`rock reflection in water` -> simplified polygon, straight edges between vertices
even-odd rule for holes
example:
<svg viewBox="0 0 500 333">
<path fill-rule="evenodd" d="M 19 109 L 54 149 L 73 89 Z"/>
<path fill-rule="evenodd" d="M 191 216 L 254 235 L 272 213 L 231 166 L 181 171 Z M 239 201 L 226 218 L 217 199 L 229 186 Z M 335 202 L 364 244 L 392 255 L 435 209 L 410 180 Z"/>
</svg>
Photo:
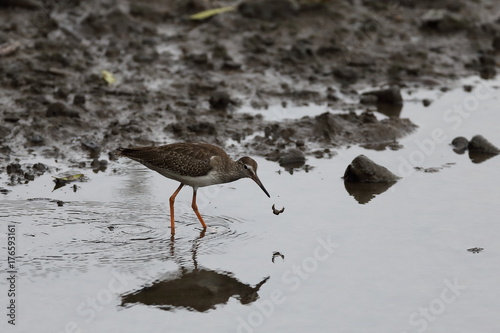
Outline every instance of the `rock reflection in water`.
<svg viewBox="0 0 500 333">
<path fill-rule="evenodd" d="M 402 110 L 403 104 L 398 104 L 380 103 L 376 103 L 377 112 L 378 112 L 385 115 L 389 117 L 399 118 Z"/>
<path fill-rule="evenodd" d="M 485 153 L 473 151 L 469 150 L 469 157 L 470 159 L 473 163 L 478 164 L 482 163 L 491 158 L 496 156 L 497 155 Z"/>
<path fill-rule="evenodd" d="M 356 201 L 361 204 L 365 204 L 369 202 L 378 195 L 382 194 L 395 184 L 397 182 L 377 183 L 355 183 L 344 181 L 345 188 L 349 194 L 354 197 Z"/>
<path fill-rule="evenodd" d="M 253 302 L 258 299 L 258 292 L 260 288 L 270 277 L 265 278 L 254 287 L 241 282 L 230 273 L 217 271 L 198 267 L 196 257 L 199 241 L 205 236 L 203 231 L 199 238 L 195 241 L 191 251 L 194 267 L 186 268 L 181 264 L 175 254 L 174 243 L 174 237 L 171 238 L 171 253 L 174 253 L 174 258 L 180 266 L 179 270 L 168 275 L 169 277 L 156 281 L 149 285 L 137 291 L 123 295 L 121 306 L 126 306 L 140 303 L 146 305 L 153 306 L 163 310 L 170 311 L 180 308 L 184 308 L 193 311 L 204 312 L 214 308 L 219 304 L 226 304 L 231 297 L 235 297 L 243 304 L 248 304 Z"/>
</svg>

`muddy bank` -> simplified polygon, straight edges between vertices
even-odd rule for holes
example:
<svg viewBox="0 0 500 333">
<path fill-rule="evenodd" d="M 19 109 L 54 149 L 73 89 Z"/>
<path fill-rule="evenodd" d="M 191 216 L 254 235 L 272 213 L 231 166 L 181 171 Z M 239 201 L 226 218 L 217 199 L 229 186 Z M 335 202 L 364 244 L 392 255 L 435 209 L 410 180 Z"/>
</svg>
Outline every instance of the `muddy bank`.
<svg viewBox="0 0 500 333">
<path fill-rule="evenodd" d="M 500 33 L 499 2 L 486 0 L 473 3 L 465 1 L 364 1 L 353 3 L 346 1 L 250 1 L 241 4 L 234 10 L 203 21 L 190 20 L 189 15 L 204 10 L 229 4 L 221 1 L 45 1 L 27 0 L 19 2 L 0 0 L 0 155 L 1 166 L 32 156 L 41 156 L 71 163 L 85 162 L 88 168 L 114 156 L 110 153 L 119 146 L 156 144 L 177 141 L 203 141 L 225 146 L 229 139 L 242 143 L 251 154 L 261 155 L 277 161 L 285 149 L 296 148 L 319 157 L 332 156 L 331 149 L 344 144 L 361 144 L 382 148 L 416 129 L 410 120 L 392 116 L 381 120 L 370 111 L 374 105 L 358 104 L 360 92 L 368 86 L 382 87 L 396 85 L 403 88 L 430 87 L 442 88 L 458 77 L 478 73 L 487 78 L 495 76 Z M 237 110 L 242 104 L 269 111 L 273 105 L 315 105 L 327 105 L 329 110 L 342 110 L 346 112 L 279 122 L 266 121 L 263 117 L 242 114 Z M 112 73 L 117 82 L 110 84 L 102 78 L 102 69 Z"/>
</svg>

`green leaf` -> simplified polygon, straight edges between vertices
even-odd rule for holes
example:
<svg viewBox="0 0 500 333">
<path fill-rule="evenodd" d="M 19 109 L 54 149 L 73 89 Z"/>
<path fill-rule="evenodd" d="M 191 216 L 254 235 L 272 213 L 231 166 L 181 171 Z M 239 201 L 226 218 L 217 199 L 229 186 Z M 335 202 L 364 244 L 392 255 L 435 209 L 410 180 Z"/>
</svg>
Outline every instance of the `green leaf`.
<svg viewBox="0 0 500 333">
<path fill-rule="evenodd" d="M 210 9 L 205 11 L 200 12 L 190 16 L 191 21 L 192 20 L 203 20 L 218 14 L 235 10 L 237 8 L 234 6 L 226 6 L 228 7 L 223 7 L 214 9 Z"/>
<path fill-rule="evenodd" d="M 112 73 L 106 70 L 102 70 L 101 73 L 102 76 L 105 81 L 110 85 L 116 83 L 116 79 Z"/>
</svg>

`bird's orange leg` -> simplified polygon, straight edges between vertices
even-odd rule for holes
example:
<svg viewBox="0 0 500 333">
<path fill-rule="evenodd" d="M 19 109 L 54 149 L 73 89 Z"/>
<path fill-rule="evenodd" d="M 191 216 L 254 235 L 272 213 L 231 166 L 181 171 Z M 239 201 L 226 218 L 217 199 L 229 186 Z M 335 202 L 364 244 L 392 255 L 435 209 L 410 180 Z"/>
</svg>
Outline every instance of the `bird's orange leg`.
<svg viewBox="0 0 500 333">
<path fill-rule="evenodd" d="M 201 215 L 198 210 L 198 208 L 196 202 L 196 197 L 197 189 L 193 188 L 193 193 L 192 208 L 197 216 L 204 229 L 208 228 L 207 227 Z"/>
<path fill-rule="evenodd" d="M 182 182 L 180 185 L 172 195 L 169 199 L 170 209 L 171 228 L 171 233 L 172 235 L 175 234 L 175 229 L 174 210 L 174 205 L 175 199 L 177 195 L 180 191 L 184 185 Z"/>
</svg>

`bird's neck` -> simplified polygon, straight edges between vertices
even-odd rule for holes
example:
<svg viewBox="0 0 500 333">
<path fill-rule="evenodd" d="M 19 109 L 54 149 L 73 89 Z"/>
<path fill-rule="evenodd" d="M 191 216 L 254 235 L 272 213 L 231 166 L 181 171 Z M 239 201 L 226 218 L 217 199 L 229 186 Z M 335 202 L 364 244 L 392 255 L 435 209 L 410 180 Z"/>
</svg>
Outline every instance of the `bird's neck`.
<svg viewBox="0 0 500 333">
<path fill-rule="evenodd" d="M 239 170 L 239 166 L 236 161 L 231 161 L 231 163 L 227 163 L 227 164 L 223 166 L 223 170 L 221 170 L 220 175 L 221 179 L 225 182 L 232 182 L 242 178 L 241 173 Z"/>
</svg>

